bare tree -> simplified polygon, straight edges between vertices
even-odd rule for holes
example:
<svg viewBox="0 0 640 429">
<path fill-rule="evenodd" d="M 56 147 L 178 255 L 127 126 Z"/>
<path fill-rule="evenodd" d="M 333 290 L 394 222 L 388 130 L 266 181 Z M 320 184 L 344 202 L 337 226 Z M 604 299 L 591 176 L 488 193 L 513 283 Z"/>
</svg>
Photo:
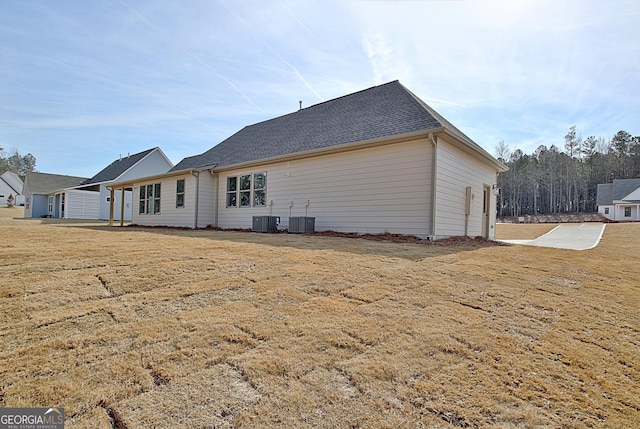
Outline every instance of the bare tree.
<svg viewBox="0 0 640 429">
<path fill-rule="evenodd" d="M 499 214 L 507 216 L 518 216 L 526 214 L 553 214 L 560 213 L 593 212 L 597 210 L 596 199 L 598 183 L 608 183 L 617 178 L 640 178 L 640 136 L 633 137 L 627 131 L 620 131 L 610 140 L 590 135 L 583 141 L 573 125 L 565 136 L 564 151 L 560 151 L 556 145 L 547 146 L 541 145 L 529 156 L 518 149 L 501 160 L 511 169 L 499 175 L 498 182 L 503 191 L 499 204 Z M 496 148 L 498 156 L 506 156 L 508 147 L 501 141 Z"/>
</svg>

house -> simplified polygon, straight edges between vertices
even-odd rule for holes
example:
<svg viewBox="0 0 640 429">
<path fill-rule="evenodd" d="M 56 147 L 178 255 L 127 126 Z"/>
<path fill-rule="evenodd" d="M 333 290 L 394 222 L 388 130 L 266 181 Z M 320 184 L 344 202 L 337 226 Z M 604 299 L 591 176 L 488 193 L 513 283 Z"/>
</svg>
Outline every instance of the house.
<svg viewBox="0 0 640 429">
<path fill-rule="evenodd" d="M 132 220 L 135 225 L 192 227 L 252 228 L 255 216 L 276 216 L 280 218 L 280 228 L 289 228 L 289 217 L 314 218 L 315 230 L 367 233 L 400 233 L 431 239 L 460 235 L 495 237 L 495 213 L 497 189 L 497 174 L 508 169 L 396 80 L 355 93 L 307 107 L 286 115 L 248 126 L 202 154 L 185 158 L 167 173 L 113 184 L 113 189 L 132 189 L 137 204 Z"/>
<path fill-rule="evenodd" d="M 611 220 L 618 221 L 636 221 L 640 220 L 640 179 L 616 179 L 612 183 L 598 184 L 597 191 L 597 198 L 598 212 L 603 216 Z"/>
<path fill-rule="evenodd" d="M 65 209 L 65 203 L 64 194 L 56 193 L 57 190 L 77 185 L 87 179 L 83 177 L 79 177 L 35 172 L 30 172 L 25 176 L 23 192 L 25 197 L 24 218 L 48 217 L 63 217 Z"/>
<path fill-rule="evenodd" d="M 23 180 L 17 174 L 10 171 L 6 171 L 0 175 L 0 206 L 7 206 L 9 197 L 13 195 L 13 205 L 18 206 L 23 206 L 25 201 L 23 193 Z"/>
<path fill-rule="evenodd" d="M 167 172 L 173 165 L 160 148 L 156 147 L 142 152 L 117 159 L 91 178 L 78 181 L 74 177 L 68 180 L 61 180 L 63 176 L 59 176 L 58 182 L 54 181 L 51 186 L 45 186 L 42 190 L 47 199 L 46 210 L 25 210 L 25 217 L 37 217 L 45 215 L 58 218 L 77 219 L 99 219 L 106 220 L 110 218 L 111 199 L 113 196 L 114 203 L 127 209 L 120 211 L 114 215 L 118 219 L 131 220 L 132 207 L 132 198 L 131 191 L 112 196 L 109 187 L 111 183 L 120 180 L 129 180 L 145 176 Z"/>
<path fill-rule="evenodd" d="M 120 157 L 91 178 L 76 186 L 63 190 L 66 194 L 68 209 L 64 216 L 65 218 L 109 220 L 110 216 L 111 191 L 109 187 L 112 182 L 134 179 L 155 174 L 165 173 L 173 167 L 173 163 L 169 160 L 159 147 L 155 147 L 136 154 Z M 124 195 L 113 195 L 115 205 L 126 207 L 122 214 L 124 220 L 131 220 L 132 208 L 132 196 L 130 192 L 125 192 Z M 120 220 L 121 212 L 115 212 L 115 219 Z M 124 206 L 119 203 L 124 200 Z"/>
</svg>

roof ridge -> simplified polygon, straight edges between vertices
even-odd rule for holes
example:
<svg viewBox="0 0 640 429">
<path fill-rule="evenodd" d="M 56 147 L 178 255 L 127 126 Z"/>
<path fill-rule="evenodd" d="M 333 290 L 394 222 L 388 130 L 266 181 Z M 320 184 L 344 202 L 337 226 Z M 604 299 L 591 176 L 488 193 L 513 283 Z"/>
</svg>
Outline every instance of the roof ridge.
<svg viewBox="0 0 640 429">
<path fill-rule="evenodd" d="M 315 108 L 317 108 L 328 103 L 334 102 L 345 98 L 354 96 L 374 89 L 379 88 L 395 83 L 402 85 L 397 79 L 392 81 L 377 85 L 372 86 L 358 91 L 340 96 L 327 100 L 322 101 L 318 103 L 313 104 L 293 112 L 287 113 L 271 118 L 248 125 L 244 126 L 240 131 L 243 129 L 248 128 L 278 119 L 286 117 L 290 115 L 294 115 L 302 111 L 306 111 Z"/>
<path fill-rule="evenodd" d="M 27 175 L 37 174 L 38 175 L 43 175 L 61 177 L 65 177 L 82 179 L 86 179 L 86 177 L 76 176 L 67 175 L 61 174 L 51 173 L 47 173 L 36 171 L 31 171 L 33 172 L 28 172 Z"/>
<path fill-rule="evenodd" d="M 364 142 L 427 131 L 444 132 L 497 166 L 506 168 L 481 147 L 458 129 L 398 81 L 398 79 L 312 105 L 300 110 L 246 126 L 201 154 L 187 157 L 174 166 L 170 171 L 216 164 L 218 168 L 307 152 L 321 150 L 358 142 Z"/>
<path fill-rule="evenodd" d="M 377 85 L 376 85 L 351 93 L 340 96 L 314 104 L 299 110 L 298 111 L 309 109 L 328 103 L 336 101 L 344 98 L 351 97 L 355 95 L 369 91 L 374 89 L 383 87 L 395 83 L 402 85 L 397 79 L 392 81 Z"/>
<path fill-rule="evenodd" d="M 85 185 L 101 183 L 107 181 L 111 181 L 116 179 L 134 166 L 155 150 L 159 150 L 158 146 L 133 154 L 129 154 L 125 157 L 120 156 L 120 158 L 113 161 L 94 175 L 81 183 L 80 185 Z M 122 167 L 115 171 L 108 171 L 114 169 L 117 167 Z M 129 165 L 124 163 L 132 163 Z M 107 172 L 111 173 L 107 174 Z"/>
</svg>

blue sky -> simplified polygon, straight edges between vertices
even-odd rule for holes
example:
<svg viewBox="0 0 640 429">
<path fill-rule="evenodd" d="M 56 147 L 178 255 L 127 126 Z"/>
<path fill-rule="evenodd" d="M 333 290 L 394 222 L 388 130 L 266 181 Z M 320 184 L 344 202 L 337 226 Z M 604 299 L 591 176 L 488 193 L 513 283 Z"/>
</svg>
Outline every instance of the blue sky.
<svg viewBox="0 0 640 429">
<path fill-rule="evenodd" d="M 298 110 L 300 100 L 307 106 L 397 79 L 493 155 L 499 141 L 529 153 L 541 144 L 562 146 L 569 127 L 575 124 L 582 137 L 592 136 L 609 138 L 621 129 L 640 136 L 640 3 L 636 0 L 514 0 L 406 1 L 358 0 L 286 1 L 220 0 L 2 0 L 0 19 L 0 147 L 37 157 L 37 171 L 90 177 L 120 156 L 159 146 L 173 162 L 205 151 L 245 126 Z"/>
</svg>

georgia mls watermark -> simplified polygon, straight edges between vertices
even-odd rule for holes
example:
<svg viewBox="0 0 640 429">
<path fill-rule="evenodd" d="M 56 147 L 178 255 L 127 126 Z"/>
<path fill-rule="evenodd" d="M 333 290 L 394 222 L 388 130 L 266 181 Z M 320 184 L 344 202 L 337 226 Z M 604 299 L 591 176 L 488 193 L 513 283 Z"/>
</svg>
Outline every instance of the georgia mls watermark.
<svg viewBox="0 0 640 429">
<path fill-rule="evenodd" d="M 64 429 L 64 408 L 0 408 L 0 429 Z"/>
</svg>

